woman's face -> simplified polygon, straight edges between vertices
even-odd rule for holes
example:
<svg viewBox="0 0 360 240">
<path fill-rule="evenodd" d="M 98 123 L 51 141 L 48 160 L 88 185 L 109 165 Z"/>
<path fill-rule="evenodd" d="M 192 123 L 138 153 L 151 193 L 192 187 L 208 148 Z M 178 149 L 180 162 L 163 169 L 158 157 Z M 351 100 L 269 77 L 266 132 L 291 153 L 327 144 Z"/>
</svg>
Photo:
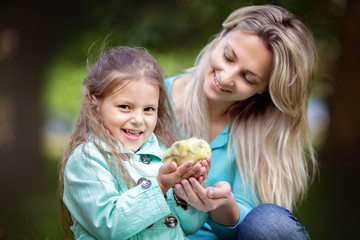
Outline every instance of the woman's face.
<svg viewBox="0 0 360 240">
<path fill-rule="evenodd" d="M 217 44 L 210 57 L 210 69 L 205 80 L 203 89 L 208 99 L 212 101 L 219 101 L 224 102 L 224 105 L 229 106 L 235 102 L 247 99 L 255 94 L 260 94 L 266 90 L 268 86 L 272 67 L 272 54 L 265 46 L 261 39 L 257 35 L 249 33 L 242 32 L 238 29 L 234 29 L 220 37 Z"/>
</svg>

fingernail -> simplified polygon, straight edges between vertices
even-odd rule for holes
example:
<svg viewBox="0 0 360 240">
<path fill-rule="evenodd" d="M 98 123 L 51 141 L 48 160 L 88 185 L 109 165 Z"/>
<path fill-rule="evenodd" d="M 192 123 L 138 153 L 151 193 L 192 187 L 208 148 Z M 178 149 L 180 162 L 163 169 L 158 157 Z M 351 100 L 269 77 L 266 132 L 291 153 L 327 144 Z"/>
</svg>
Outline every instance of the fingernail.
<svg viewBox="0 0 360 240">
<path fill-rule="evenodd" d="M 208 193 L 208 197 L 211 198 L 214 196 L 214 190 L 213 189 L 209 189 Z"/>
</svg>

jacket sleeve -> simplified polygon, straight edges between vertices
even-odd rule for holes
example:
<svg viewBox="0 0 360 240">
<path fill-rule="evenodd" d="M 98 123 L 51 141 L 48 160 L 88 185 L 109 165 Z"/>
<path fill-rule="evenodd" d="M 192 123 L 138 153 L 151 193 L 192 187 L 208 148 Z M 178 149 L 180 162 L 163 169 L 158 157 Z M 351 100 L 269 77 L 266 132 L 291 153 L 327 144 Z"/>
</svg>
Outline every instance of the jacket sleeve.
<svg viewBox="0 0 360 240">
<path fill-rule="evenodd" d="M 91 150 L 90 159 L 85 155 L 79 146 L 72 154 L 68 160 L 65 168 L 64 179 L 64 191 L 63 200 L 71 214 L 88 232 L 98 239 L 127 239 L 132 236 L 141 231 L 161 218 L 169 214 L 170 210 L 167 203 L 155 178 L 154 179 L 148 178 L 151 182 L 150 187 L 145 188 L 140 185 L 128 190 L 124 184 L 119 184 L 111 173 L 108 165 L 101 154 L 95 149 Z"/>
<path fill-rule="evenodd" d="M 190 205 L 189 205 L 187 210 L 185 210 L 179 206 L 178 207 L 174 198 L 172 189 L 170 189 L 167 195 L 168 200 L 170 207 L 172 210 L 172 212 L 176 212 L 177 216 L 178 216 L 180 221 L 181 227 L 186 235 L 190 235 L 201 229 L 201 228 L 204 224 L 208 218 L 208 213 L 201 211 L 199 211 L 195 208 Z"/>
</svg>

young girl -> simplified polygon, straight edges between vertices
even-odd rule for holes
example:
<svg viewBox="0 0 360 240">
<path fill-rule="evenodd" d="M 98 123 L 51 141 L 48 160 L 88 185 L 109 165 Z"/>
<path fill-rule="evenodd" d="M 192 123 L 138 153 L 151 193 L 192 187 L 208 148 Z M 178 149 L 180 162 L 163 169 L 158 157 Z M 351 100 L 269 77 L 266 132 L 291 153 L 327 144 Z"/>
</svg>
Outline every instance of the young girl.
<svg viewBox="0 0 360 240">
<path fill-rule="evenodd" d="M 81 112 L 77 124 L 62 162 L 60 174 L 60 196 L 62 223 L 67 233 L 70 228 L 76 239 L 186 239 L 185 235 L 194 233 L 203 225 L 207 218 L 207 213 L 196 211 L 193 207 L 185 208 L 174 196 L 171 188 L 182 179 L 194 176 L 201 178 L 205 176 L 208 169 L 206 161 L 201 164 L 186 163 L 178 167 L 173 163 L 162 165 L 161 160 L 163 152 L 174 140 L 172 118 L 161 69 L 153 57 L 144 50 L 129 48 L 119 48 L 108 51 L 92 67 L 83 83 L 85 88 Z"/>
</svg>

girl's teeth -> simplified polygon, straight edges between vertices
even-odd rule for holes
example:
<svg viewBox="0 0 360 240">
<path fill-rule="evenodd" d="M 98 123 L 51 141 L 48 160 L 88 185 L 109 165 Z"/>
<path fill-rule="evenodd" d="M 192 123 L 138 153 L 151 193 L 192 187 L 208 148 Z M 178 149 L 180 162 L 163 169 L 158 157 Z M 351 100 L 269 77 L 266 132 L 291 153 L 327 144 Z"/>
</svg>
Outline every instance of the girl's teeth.
<svg viewBox="0 0 360 240">
<path fill-rule="evenodd" d="M 134 134 L 139 134 L 140 132 L 141 131 L 136 131 L 126 130 L 127 133 Z"/>
</svg>

